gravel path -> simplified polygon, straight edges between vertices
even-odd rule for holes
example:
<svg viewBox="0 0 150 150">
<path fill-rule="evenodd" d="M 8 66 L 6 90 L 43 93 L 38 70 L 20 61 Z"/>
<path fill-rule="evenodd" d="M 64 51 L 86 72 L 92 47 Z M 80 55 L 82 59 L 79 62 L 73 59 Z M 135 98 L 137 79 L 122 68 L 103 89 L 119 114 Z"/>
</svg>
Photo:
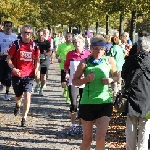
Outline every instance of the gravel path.
<svg viewBox="0 0 150 150">
<path fill-rule="evenodd" d="M 13 91 L 11 88 L 10 94 L 11 92 L 12 101 L 3 101 L 4 90 L 0 92 L 0 146 L 0 150 L 78 150 L 82 139 L 82 135 L 69 136 L 65 134 L 70 124 L 69 113 L 69 106 L 65 103 L 65 99 L 62 96 L 63 91 L 60 85 L 60 71 L 58 65 L 55 60 L 55 63 L 50 66 L 49 74 L 49 78 L 47 82 L 47 87 L 44 91 L 45 96 L 40 98 L 38 94 L 33 93 L 31 106 L 30 111 L 27 122 L 28 126 L 24 128 L 20 127 L 21 118 L 21 114 L 15 117 L 13 114 L 15 103 L 14 98 Z M 95 148 L 94 135 L 93 137 L 93 144 L 92 142 L 91 150 Z M 112 150 L 116 148 L 114 148 L 108 148 Z M 121 149 L 120 147 L 115 149 Z M 111 143 L 107 143 L 108 145 Z"/>
</svg>

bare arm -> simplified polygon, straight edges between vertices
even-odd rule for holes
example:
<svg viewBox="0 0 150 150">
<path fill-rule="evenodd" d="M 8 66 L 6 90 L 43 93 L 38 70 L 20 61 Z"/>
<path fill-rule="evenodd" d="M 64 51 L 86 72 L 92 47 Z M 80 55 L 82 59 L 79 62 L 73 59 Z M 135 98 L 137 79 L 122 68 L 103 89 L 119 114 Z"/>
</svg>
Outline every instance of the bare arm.
<svg viewBox="0 0 150 150">
<path fill-rule="evenodd" d="M 39 57 L 35 57 L 35 68 L 38 70 L 40 70 L 40 58 Z"/>
<path fill-rule="evenodd" d="M 14 67 L 14 66 L 11 59 L 13 58 L 9 55 L 8 55 L 6 60 L 8 64 L 8 65 L 11 69 L 12 71 L 16 76 L 20 76 L 20 70 Z"/>
<path fill-rule="evenodd" d="M 109 57 L 109 62 L 111 66 L 111 70 L 113 82 L 117 82 L 119 80 L 118 73 L 116 65 L 116 63 L 113 57 Z"/>
<path fill-rule="evenodd" d="M 12 57 L 9 55 L 8 55 L 6 60 L 8 64 L 9 67 L 12 68 L 15 66 L 12 64 L 12 59 L 11 61 Z"/>
</svg>

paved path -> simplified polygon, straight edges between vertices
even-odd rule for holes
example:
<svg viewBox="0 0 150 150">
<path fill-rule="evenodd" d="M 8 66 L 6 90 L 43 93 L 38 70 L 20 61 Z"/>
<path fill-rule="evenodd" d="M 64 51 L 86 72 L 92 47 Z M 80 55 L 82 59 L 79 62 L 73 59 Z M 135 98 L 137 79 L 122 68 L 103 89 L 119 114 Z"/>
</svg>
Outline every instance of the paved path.
<svg viewBox="0 0 150 150">
<path fill-rule="evenodd" d="M 82 135 L 68 136 L 66 132 L 70 124 L 69 113 L 69 106 L 65 103 L 65 99 L 62 96 L 62 89 L 60 85 L 60 71 L 57 62 L 50 66 L 49 74 L 49 78 L 47 83 L 47 87 L 44 91 L 45 95 L 44 97 L 39 97 L 38 94 L 33 93 L 31 106 L 29 115 L 28 116 L 28 126 L 24 128 L 20 127 L 21 118 L 21 114 L 15 117 L 13 114 L 15 103 L 14 99 L 13 90 L 11 90 L 12 101 L 3 101 L 3 97 L 4 91 L 0 92 L 0 150 L 78 150 L 82 139 Z M 111 150 L 116 149 L 122 149 L 120 148 L 111 148 L 111 142 L 116 142 L 114 136 L 111 127 L 108 134 L 112 135 L 107 137 L 107 144 Z M 91 149 L 95 149 L 95 140 L 93 135 L 93 141 Z M 112 125 L 114 121 L 112 118 Z"/>
</svg>

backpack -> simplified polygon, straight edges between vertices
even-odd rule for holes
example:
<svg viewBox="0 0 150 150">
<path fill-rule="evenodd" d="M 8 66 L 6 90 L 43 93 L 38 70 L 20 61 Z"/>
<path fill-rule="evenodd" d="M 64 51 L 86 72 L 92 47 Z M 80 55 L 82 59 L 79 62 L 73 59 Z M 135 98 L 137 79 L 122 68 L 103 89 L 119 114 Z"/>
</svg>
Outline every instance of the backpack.
<svg viewBox="0 0 150 150">
<path fill-rule="evenodd" d="M 20 40 L 20 39 L 16 40 L 15 39 L 14 43 L 16 47 L 16 51 L 18 51 L 20 47 L 20 42 L 19 44 Z M 33 46 L 35 51 L 37 50 L 37 44 L 34 40 L 33 42 Z"/>
</svg>

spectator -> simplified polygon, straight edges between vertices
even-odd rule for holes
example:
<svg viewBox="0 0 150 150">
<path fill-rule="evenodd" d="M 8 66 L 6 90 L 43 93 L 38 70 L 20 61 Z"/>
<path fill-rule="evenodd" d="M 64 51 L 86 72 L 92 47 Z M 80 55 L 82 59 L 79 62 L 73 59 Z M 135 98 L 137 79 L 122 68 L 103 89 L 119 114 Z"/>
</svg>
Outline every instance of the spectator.
<svg viewBox="0 0 150 150">
<path fill-rule="evenodd" d="M 138 150 L 148 150 L 148 139 L 150 131 L 150 120 L 146 120 L 146 115 L 150 110 L 150 94 L 149 90 L 150 84 L 150 65 L 149 67 L 150 61 L 150 40 L 146 37 L 142 37 L 138 39 L 137 48 L 137 53 L 133 55 L 128 57 L 126 60 L 122 70 L 122 78 L 124 79 L 125 83 L 125 89 L 128 89 L 131 85 L 132 82 L 135 78 L 139 72 L 144 72 L 137 79 L 136 84 L 135 82 L 134 88 L 133 86 L 128 94 L 128 108 L 127 112 L 126 133 L 126 150 L 135 150 L 136 148 L 136 142 L 137 144 Z"/>
</svg>

